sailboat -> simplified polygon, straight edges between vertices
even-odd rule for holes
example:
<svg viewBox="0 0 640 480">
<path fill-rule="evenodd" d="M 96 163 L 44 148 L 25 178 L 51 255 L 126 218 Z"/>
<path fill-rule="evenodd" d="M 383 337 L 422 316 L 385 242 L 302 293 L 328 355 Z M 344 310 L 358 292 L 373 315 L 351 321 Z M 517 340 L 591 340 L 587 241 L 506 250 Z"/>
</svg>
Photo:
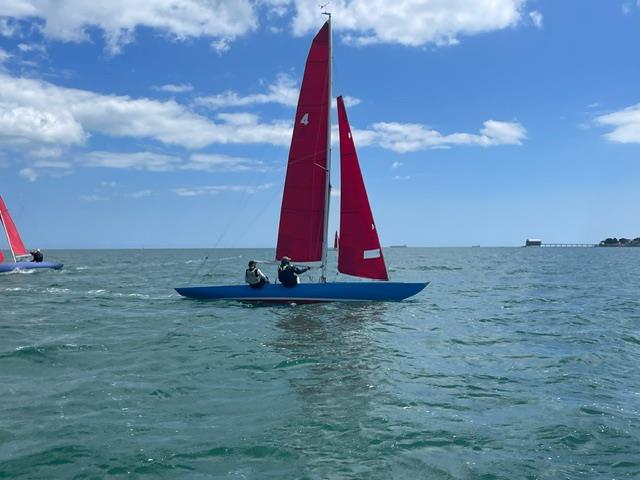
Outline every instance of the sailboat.
<svg viewBox="0 0 640 480">
<path fill-rule="evenodd" d="M 341 191 L 340 210 L 340 236 L 338 244 L 338 272 L 378 282 L 327 282 L 328 221 L 331 187 L 330 182 L 331 160 L 331 60 L 332 52 L 331 29 L 331 14 L 325 13 L 328 19 L 313 39 L 306 63 L 295 118 L 283 194 L 276 251 L 276 261 L 288 256 L 293 262 L 320 262 L 321 275 L 318 283 L 301 283 L 291 289 L 278 284 L 268 284 L 257 290 L 245 285 L 194 286 L 175 288 L 180 295 L 197 299 L 308 303 L 312 302 L 351 301 L 399 301 L 419 293 L 429 282 L 412 283 L 390 282 L 359 164 L 355 146 L 342 97 L 337 98 L 340 144 Z"/>
<path fill-rule="evenodd" d="M 4 262 L 4 256 L 0 250 L 0 273 L 18 270 L 26 270 L 47 268 L 50 269 L 60 269 L 64 266 L 60 263 L 46 262 L 34 262 L 28 260 L 31 256 L 26 249 L 15 224 L 1 196 L 0 197 L 0 222 L 5 232 L 14 262 Z"/>
</svg>

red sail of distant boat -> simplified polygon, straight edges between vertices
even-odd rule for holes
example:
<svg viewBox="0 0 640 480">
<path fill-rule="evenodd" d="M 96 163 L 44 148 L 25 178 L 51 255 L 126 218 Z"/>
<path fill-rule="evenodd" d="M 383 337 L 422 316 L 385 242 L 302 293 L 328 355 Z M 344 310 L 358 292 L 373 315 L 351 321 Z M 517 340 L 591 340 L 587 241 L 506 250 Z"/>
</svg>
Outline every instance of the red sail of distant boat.
<svg viewBox="0 0 640 480">
<path fill-rule="evenodd" d="M 339 241 L 339 236 L 338 231 L 335 232 L 334 243 L 334 249 L 338 249 Z"/>
<path fill-rule="evenodd" d="M 1 196 L 0 198 L 0 220 L 6 232 L 7 236 L 13 255 L 17 257 L 21 256 L 28 255 L 27 251 L 21 239 L 17 229 Z"/>
<path fill-rule="evenodd" d="M 341 168 L 340 233 L 338 263 L 338 270 L 343 273 L 360 277 L 383 280 L 389 280 L 378 236 L 361 172 L 355 147 L 342 97 L 337 97 L 340 146 L 340 160 Z"/>
<path fill-rule="evenodd" d="M 330 73 L 330 29 L 328 21 L 315 36 L 308 55 L 299 97 L 290 149 L 282 203 L 276 252 L 277 259 L 287 256 L 297 261 L 319 261 L 322 257 L 326 200 L 327 176 L 328 126 L 330 107 L 329 103 Z"/>
</svg>

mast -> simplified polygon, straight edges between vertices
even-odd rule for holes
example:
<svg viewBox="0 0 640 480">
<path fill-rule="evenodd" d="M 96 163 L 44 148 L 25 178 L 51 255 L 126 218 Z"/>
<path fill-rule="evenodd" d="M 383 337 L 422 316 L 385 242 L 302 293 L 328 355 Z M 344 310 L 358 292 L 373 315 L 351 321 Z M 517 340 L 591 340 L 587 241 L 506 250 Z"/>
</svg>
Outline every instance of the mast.
<svg viewBox="0 0 640 480">
<path fill-rule="evenodd" d="M 326 169 L 325 173 L 326 177 L 325 196 L 324 223 L 322 251 L 321 264 L 321 270 L 320 283 L 326 283 L 327 256 L 328 254 L 328 233 L 330 205 L 331 183 L 331 116 L 332 94 L 332 43 L 331 16 L 331 12 L 323 12 L 328 18 L 327 22 L 329 31 L 329 56 L 328 79 L 328 111 L 327 120 L 328 124 L 327 133 L 327 150 Z"/>
</svg>

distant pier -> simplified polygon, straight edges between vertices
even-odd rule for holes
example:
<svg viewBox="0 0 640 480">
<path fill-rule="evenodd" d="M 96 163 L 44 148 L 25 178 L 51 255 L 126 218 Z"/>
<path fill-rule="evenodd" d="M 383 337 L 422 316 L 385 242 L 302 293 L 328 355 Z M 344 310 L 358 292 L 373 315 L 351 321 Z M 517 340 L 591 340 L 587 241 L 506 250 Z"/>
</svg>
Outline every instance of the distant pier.
<svg viewBox="0 0 640 480">
<path fill-rule="evenodd" d="M 574 248 L 578 247 L 583 248 L 589 248 L 598 246 L 597 244 L 583 243 L 545 243 L 540 239 L 533 239 L 529 238 L 531 239 L 527 239 L 524 246 L 527 247 L 539 247 L 570 248 L 568 247 Z"/>
<path fill-rule="evenodd" d="M 581 247 L 585 248 L 592 247 L 596 247 L 597 245 L 598 244 L 576 243 L 543 243 L 539 246 L 544 247 Z"/>
</svg>

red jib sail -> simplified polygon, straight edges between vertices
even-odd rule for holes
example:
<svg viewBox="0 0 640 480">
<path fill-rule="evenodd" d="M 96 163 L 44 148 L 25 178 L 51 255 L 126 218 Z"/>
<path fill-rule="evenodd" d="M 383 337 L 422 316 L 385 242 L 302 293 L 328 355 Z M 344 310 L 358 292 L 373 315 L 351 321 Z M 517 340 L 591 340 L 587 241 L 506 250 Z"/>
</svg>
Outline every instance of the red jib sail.
<svg viewBox="0 0 640 480">
<path fill-rule="evenodd" d="M 340 146 L 341 181 L 340 210 L 340 232 L 338 262 L 338 270 L 343 273 L 360 277 L 383 280 L 389 280 L 379 240 L 360 168 L 355 147 L 342 97 L 337 97 Z"/>
<path fill-rule="evenodd" d="M 328 136 L 330 69 L 330 27 L 328 21 L 315 36 L 307 59 L 295 117 L 282 202 L 276 256 L 277 260 L 287 256 L 297 261 L 319 261 L 322 256 L 325 212 Z"/>
<path fill-rule="evenodd" d="M 10 246 L 14 256 L 18 256 L 27 255 L 27 251 L 21 239 L 17 229 L 1 196 L 0 199 L 0 219 L 7 235 Z"/>
</svg>

